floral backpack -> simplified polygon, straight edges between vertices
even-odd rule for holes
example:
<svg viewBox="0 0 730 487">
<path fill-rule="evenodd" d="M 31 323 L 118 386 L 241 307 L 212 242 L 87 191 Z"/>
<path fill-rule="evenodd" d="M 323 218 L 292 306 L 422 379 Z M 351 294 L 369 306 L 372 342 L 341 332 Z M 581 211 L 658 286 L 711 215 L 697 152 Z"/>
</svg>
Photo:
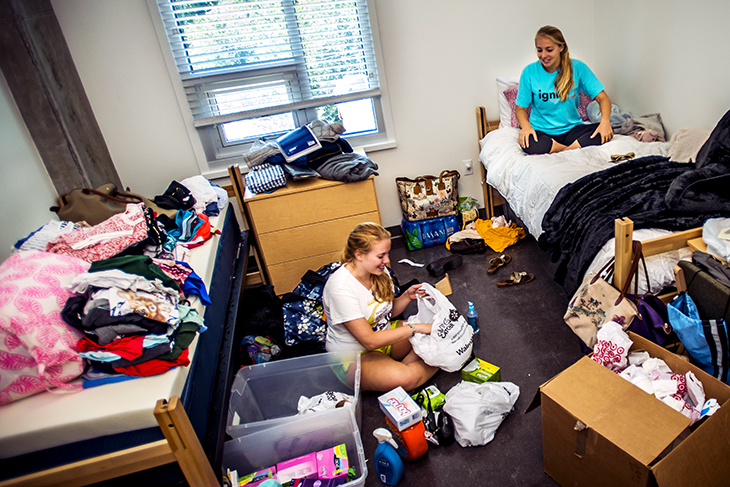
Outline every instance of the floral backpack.
<svg viewBox="0 0 730 487">
<path fill-rule="evenodd" d="M 66 288 L 76 276 L 88 270 L 90 264 L 74 257 L 39 251 L 25 251 L 13 255 L 0 265 L 0 405 L 40 392 L 58 387 L 73 391 L 80 390 L 80 386 L 65 384 L 83 373 L 84 362 L 76 350 L 76 345 L 82 334 L 68 325 L 61 319 L 61 312 L 71 292 Z"/>
</svg>

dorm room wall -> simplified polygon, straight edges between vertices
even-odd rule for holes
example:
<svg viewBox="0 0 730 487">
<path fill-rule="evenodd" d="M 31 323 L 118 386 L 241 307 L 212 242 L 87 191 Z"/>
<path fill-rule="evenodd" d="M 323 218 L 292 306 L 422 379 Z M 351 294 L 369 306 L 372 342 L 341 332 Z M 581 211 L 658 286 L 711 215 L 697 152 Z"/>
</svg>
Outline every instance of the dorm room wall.
<svg viewBox="0 0 730 487">
<path fill-rule="evenodd" d="M 647 0 L 639 2 L 627 0 L 613 0 L 600 3 L 600 8 L 596 7 L 595 52 L 596 62 L 602 72 L 610 75 L 608 88 L 612 97 L 636 115 L 660 112 L 666 128 L 670 134 L 684 127 L 701 127 L 712 129 L 730 107 L 730 64 L 725 59 L 727 47 L 730 43 L 730 31 L 727 27 L 727 20 L 730 16 L 730 2 L 719 0 L 703 0 L 688 2 L 684 0 Z"/>
<path fill-rule="evenodd" d="M 661 112 L 670 132 L 691 123 L 711 127 L 728 107 L 728 91 L 725 85 L 730 67 L 718 60 L 729 35 L 722 24 L 730 12 L 725 2 L 699 1 L 686 6 L 681 1 L 613 2 L 562 0 L 548 4 L 535 0 L 458 0 L 450 2 L 407 0 L 375 0 L 396 136 L 397 148 L 370 153 L 381 169 L 376 182 L 383 222 L 387 227 L 400 223 L 400 211 L 393 179 L 397 176 L 414 176 L 453 167 L 463 172 L 462 159 L 473 159 L 476 175 L 461 177 L 460 193 L 480 198 L 474 106 L 484 105 L 492 119 L 498 118 L 496 76 L 517 76 L 524 65 L 534 60 L 533 35 L 539 26 L 549 23 L 560 26 L 569 41 L 572 55 L 589 63 L 619 105 L 636 113 Z M 137 192 L 149 195 L 159 194 L 172 179 L 180 179 L 199 173 L 194 149 L 163 58 L 145 0 L 51 0 L 96 118 L 123 183 Z M 24 220 L 2 217 L 5 230 L 0 241 L 0 258 L 6 257 L 13 242 L 49 220 L 47 209 L 56 196 L 5 84 L 1 84 L 4 106 L 0 106 L 3 148 L 11 147 L 20 154 L 9 156 L 6 148 L 0 156 L 2 172 L 0 191 L 4 209 L 19 208 Z"/>
</svg>

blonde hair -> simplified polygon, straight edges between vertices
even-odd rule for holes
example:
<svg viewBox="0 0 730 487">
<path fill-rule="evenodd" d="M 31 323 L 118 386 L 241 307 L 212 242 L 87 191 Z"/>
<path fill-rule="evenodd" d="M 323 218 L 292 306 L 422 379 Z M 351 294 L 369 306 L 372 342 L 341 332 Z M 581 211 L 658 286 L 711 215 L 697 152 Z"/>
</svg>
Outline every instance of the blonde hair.
<svg viewBox="0 0 730 487">
<path fill-rule="evenodd" d="M 562 102 L 566 101 L 574 85 L 572 65 L 568 46 L 562 32 L 556 27 L 547 25 L 540 28 L 535 37 L 535 41 L 539 37 L 547 38 L 559 46 L 563 47 L 560 57 L 560 70 L 555 80 L 555 87 L 556 93 Z"/>
<path fill-rule="evenodd" d="M 353 231 L 349 235 L 346 246 L 342 251 L 340 258 L 341 264 L 351 264 L 356 261 L 356 253 L 366 254 L 373 250 L 374 246 L 380 241 L 391 238 L 391 234 L 379 224 L 367 222 L 357 225 Z M 378 275 L 371 275 L 372 293 L 376 300 L 383 302 L 394 300 L 393 282 L 388 271 Z"/>
</svg>

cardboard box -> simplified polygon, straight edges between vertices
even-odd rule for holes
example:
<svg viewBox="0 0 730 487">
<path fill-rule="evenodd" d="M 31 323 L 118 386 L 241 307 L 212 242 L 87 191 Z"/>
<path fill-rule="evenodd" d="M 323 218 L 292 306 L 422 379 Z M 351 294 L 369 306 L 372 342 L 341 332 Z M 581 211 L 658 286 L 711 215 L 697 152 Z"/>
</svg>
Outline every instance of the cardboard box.
<svg viewBox="0 0 730 487">
<path fill-rule="evenodd" d="M 378 397 L 380 408 L 397 428 L 400 432 L 416 423 L 422 419 L 422 410 L 418 405 L 406 392 L 401 386 L 396 388 Z"/>
<path fill-rule="evenodd" d="M 730 478 L 730 387 L 661 347 L 630 332 L 634 344 L 631 350 L 647 350 L 651 356 L 663 359 L 674 372 L 683 374 L 691 370 L 703 384 L 707 398 L 716 398 L 722 407 L 696 429 L 690 430 L 690 420 L 683 415 L 587 357 L 583 357 L 573 365 L 542 385 L 528 411 L 541 404 L 542 419 L 544 466 L 546 473 L 562 486 L 657 486 L 662 487 L 729 485 Z"/>
<path fill-rule="evenodd" d="M 499 367 L 478 358 L 476 358 L 464 367 L 461 372 L 462 379 L 471 382 L 480 383 L 490 381 L 497 382 L 501 380 L 501 373 Z"/>
</svg>

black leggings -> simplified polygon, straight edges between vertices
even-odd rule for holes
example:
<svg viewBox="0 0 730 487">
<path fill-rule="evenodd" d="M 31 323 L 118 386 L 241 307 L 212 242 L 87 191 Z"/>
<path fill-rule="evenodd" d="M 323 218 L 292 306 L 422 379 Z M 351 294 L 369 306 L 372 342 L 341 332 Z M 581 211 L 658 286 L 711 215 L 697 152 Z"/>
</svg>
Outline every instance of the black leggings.
<svg viewBox="0 0 730 487">
<path fill-rule="evenodd" d="M 552 147 L 554 141 L 566 146 L 570 146 L 573 142 L 577 141 L 581 147 L 596 145 L 602 145 L 600 133 L 591 139 L 591 136 L 600 124 L 596 123 L 594 124 L 587 124 L 579 125 L 564 134 L 554 135 L 549 135 L 540 131 L 536 131 L 538 139 L 536 142 L 532 136 L 529 136 L 529 146 L 522 150 L 526 153 L 532 155 L 549 153 Z"/>
</svg>

